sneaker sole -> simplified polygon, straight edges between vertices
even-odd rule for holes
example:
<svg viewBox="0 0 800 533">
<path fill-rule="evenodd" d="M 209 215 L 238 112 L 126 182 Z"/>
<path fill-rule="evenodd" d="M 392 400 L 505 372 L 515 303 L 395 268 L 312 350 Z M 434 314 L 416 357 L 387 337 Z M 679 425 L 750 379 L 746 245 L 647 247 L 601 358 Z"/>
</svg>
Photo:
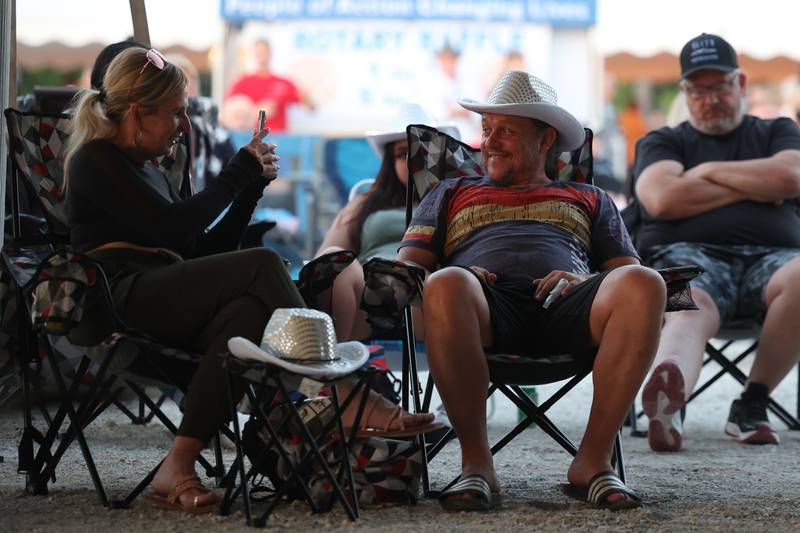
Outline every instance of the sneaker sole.
<svg viewBox="0 0 800 533">
<path fill-rule="evenodd" d="M 763 425 L 759 426 L 756 430 L 748 432 L 741 432 L 737 424 L 731 422 L 727 422 L 725 428 L 725 434 L 744 444 L 751 444 L 755 445 L 770 444 L 778 445 L 780 441 L 778 434 L 773 428 Z"/>
<path fill-rule="evenodd" d="M 655 368 L 649 380 L 643 389 L 642 400 L 644 411 L 649 420 L 648 431 L 648 442 L 653 451 L 675 452 L 681 449 L 682 442 L 682 431 L 673 424 L 673 418 L 683 405 L 685 400 L 685 387 L 683 377 L 677 365 L 671 361 L 665 361 Z"/>
</svg>

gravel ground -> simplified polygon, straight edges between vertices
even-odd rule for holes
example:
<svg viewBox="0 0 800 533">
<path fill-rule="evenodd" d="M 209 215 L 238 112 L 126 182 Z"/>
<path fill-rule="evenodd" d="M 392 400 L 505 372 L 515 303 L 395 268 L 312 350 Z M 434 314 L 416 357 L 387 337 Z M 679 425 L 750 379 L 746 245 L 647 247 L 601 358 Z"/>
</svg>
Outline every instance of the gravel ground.
<svg viewBox="0 0 800 533">
<path fill-rule="evenodd" d="M 644 497 L 642 509 L 617 513 L 595 510 L 562 495 L 557 486 L 564 481 L 570 458 L 538 429 L 529 429 L 496 457 L 496 466 L 503 486 L 504 509 L 488 514 L 445 514 L 435 501 L 424 500 L 414 507 L 366 508 L 357 522 L 351 523 L 340 510 L 313 516 L 300 501 L 282 507 L 268 520 L 271 529 L 299 531 L 360 529 L 364 530 L 432 531 L 583 530 L 619 531 L 623 530 L 798 531 L 800 522 L 800 432 L 787 430 L 778 422 L 782 440 L 781 446 L 754 447 L 741 445 L 725 437 L 722 430 L 731 399 L 740 392 L 738 384 L 725 377 L 690 406 L 686 422 L 685 450 L 677 454 L 650 453 L 646 440 L 625 435 L 624 444 L 628 483 Z M 0 413 L 0 453 L 5 459 L 0 468 L 0 529 L 7 531 L 199 531 L 246 530 L 241 510 L 227 517 L 213 515 L 195 516 L 155 509 L 139 498 L 129 510 L 107 510 L 99 505 L 77 445 L 71 448 L 61 463 L 48 497 L 36 497 L 25 494 L 23 477 L 16 474 L 17 445 L 21 424 L 21 411 L 7 406 Z M 156 423 L 143 427 L 133 426 L 118 412 L 111 408 L 85 431 L 106 488 L 113 498 L 131 489 L 166 450 L 169 440 L 165 429 Z M 572 440 L 578 441 L 585 426 L 592 389 L 588 379 L 552 409 L 552 418 Z M 458 473 L 458 445 L 451 445 L 430 465 L 433 483 L 440 486 Z M 497 439 L 515 423 L 516 411 L 508 401 L 497 401 L 490 423 L 491 437 Z M 796 406 L 797 374 L 794 370 L 773 395 L 787 406 Z"/>
</svg>

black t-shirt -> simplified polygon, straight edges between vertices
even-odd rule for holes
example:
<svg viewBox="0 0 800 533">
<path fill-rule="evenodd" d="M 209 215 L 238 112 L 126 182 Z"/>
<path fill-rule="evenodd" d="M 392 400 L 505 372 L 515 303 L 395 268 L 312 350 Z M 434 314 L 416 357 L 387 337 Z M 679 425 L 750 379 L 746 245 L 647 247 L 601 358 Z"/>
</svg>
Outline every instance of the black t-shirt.
<svg viewBox="0 0 800 533">
<path fill-rule="evenodd" d="M 196 257 L 236 249 L 267 181 L 259 176 L 261 167 L 253 156 L 242 150 L 230 162 L 220 174 L 201 191 L 183 201 L 167 182 L 164 176 L 151 164 L 138 165 L 115 145 L 107 140 L 93 140 L 79 148 L 70 162 L 67 207 L 71 244 L 79 251 L 89 251 L 103 244 L 116 241 L 130 242 L 141 246 L 169 248 L 186 257 Z M 223 219 L 209 231 L 204 231 L 232 201 L 233 203 Z"/>
<path fill-rule="evenodd" d="M 739 245 L 750 244 L 783 247 L 800 247 L 800 208 L 797 201 L 786 201 L 779 205 L 750 201 L 741 201 L 680 220 L 657 220 L 650 217 L 642 206 L 642 225 L 637 234 L 638 246 L 642 252 L 653 246 L 678 242 L 699 242 L 722 245 Z M 675 128 L 663 128 L 649 133 L 637 143 L 634 171 L 634 182 L 646 167 L 661 160 L 672 160 L 680 162 L 686 170 L 708 161 L 738 161 L 769 157 L 785 149 L 800 149 L 800 128 L 788 118 L 764 120 L 747 114 L 740 125 L 729 134 L 717 136 L 706 135 L 695 130 L 687 120 Z"/>
</svg>

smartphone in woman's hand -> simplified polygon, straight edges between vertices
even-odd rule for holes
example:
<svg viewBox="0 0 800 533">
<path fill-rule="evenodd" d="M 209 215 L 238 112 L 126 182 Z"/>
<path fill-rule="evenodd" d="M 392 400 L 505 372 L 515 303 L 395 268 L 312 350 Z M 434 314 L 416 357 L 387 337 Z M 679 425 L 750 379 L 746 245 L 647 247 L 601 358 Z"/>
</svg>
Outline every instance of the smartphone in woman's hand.
<svg viewBox="0 0 800 533">
<path fill-rule="evenodd" d="M 259 110 L 258 116 L 257 127 L 258 127 L 257 131 L 263 131 L 265 127 L 266 119 L 266 111 L 264 110 Z"/>
</svg>

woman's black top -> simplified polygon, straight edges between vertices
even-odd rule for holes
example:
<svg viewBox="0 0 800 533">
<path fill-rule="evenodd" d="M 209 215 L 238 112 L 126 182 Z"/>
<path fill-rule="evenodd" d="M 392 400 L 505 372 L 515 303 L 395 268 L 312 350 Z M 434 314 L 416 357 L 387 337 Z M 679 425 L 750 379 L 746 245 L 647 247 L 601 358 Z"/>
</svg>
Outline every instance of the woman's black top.
<svg viewBox="0 0 800 533">
<path fill-rule="evenodd" d="M 137 164 L 115 145 L 108 140 L 93 140 L 78 149 L 71 161 L 67 194 L 67 209 L 71 243 L 77 251 L 86 252 L 108 242 L 123 241 L 147 247 L 161 247 L 171 249 L 186 258 L 196 257 L 237 249 L 253 211 L 267 181 L 261 175 L 261 167 L 256 158 L 241 149 L 216 178 L 206 185 L 205 189 L 186 199 L 181 199 L 167 181 L 165 176 L 151 163 Z M 221 221 L 210 230 L 205 231 L 228 205 L 232 205 Z"/>
<path fill-rule="evenodd" d="M 122 241 L 146 247 L 167 248 L 186 258 L 194 258 L 238 249 L 254 209 L 269 180 L 261 176 L 261 166 L 255 157 L 241 149 L 214 180 L 210 181 L 204 190 L 182 200 L 153 163 L 137 164 L 115 145 L 108 140 L 93 140 L 78 149 L 70 162 L 67 192 L 67 210 L 71 244 L 77 252 L 88 252 L 106 243 Z M 102 250 L 91 254 L 102 262 L 112 287 L 117 305 L 123 302 L 134 283 L 138 273 L 169 264 L 175 260 L 164 255 L 121 248 Z M 205 230 L 230 205 L 227 213 L 211 230 Z"/>
</svg>

